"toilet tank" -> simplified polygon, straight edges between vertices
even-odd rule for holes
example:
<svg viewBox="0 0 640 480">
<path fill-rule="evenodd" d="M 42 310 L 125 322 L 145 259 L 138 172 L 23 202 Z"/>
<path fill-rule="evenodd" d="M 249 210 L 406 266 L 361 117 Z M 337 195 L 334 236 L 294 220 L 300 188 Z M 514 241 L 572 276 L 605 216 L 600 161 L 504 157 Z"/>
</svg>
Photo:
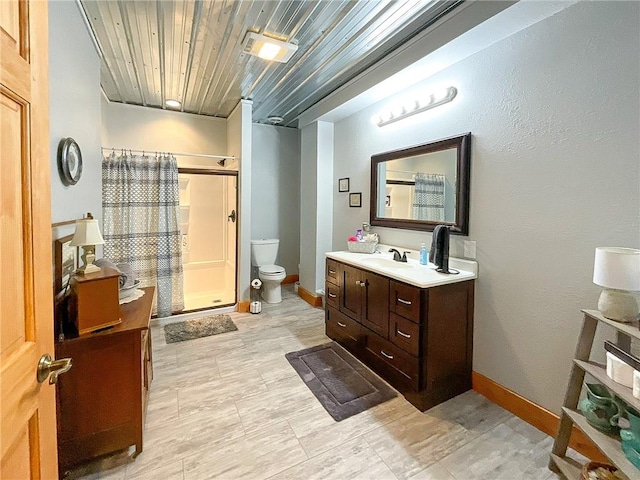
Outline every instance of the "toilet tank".
<svg viewBox="0 0 640 480">
<path fill-rule="evenodd" d="M 264 239 L 260 240 L 251 240 L 252 265 L 256 266 L 271 265 L 275 264 L 279 246 L 279 239 Z"/>
</svg>

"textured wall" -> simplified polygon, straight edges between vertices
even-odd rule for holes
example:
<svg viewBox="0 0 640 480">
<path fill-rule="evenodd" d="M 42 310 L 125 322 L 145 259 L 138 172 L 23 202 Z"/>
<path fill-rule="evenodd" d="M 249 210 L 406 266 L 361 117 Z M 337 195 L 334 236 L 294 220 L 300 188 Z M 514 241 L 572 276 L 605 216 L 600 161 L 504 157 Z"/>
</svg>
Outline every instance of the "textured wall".
<svg viewBox="0 0 640 480">
<path fill-rule="evenodd" d="M 599 290 L 591 281 L 595 246 L 640 247 L 640 113 L 638 40 L 640 36 L 640 4 L 633 2 L 586 2 L 577 4 L 498 43 L 421 83 L 425 87 L 456 85 L 460 95 L 449 104 L 380 129 L 371 124 L 369 118 L 388 103 L 380 103 L 336 124 L 334 179 L 351 176 L 351 191 L 363 191 L 363 205 L 369 204 L 370 155 L 472 131 L 470 239 L 476 240 L 480 272 L 476 287 L 474 369 L 531 400 L 557 412 L 562 401 L 581 320 L 580 308 L 595 308 Z M 368 208 L 349 209 L 346 194 L 334 193 L 334 249 L 344 249 L 344 240 L 368 215 Z M 378 228 L 383 242 L 414 248 L 431 237 L 425 233 Z M 462 255 L 462 237 L 453 237 L 452 254 Z"/>
<path fill-rule="evenodd" d="M 288 275 L 297 274 L 300 255 L 300 132 L 296 129 L 257 124 L 253 124 L 252 131 L 253 150 L 252 155 L 252 177 L 259 180 L 259 188 L 253 188 L 251 193 L 252 205 L 252 239 L 271 238 L 280 238 L 278 264 L 284 267 Z"/>
</svg>

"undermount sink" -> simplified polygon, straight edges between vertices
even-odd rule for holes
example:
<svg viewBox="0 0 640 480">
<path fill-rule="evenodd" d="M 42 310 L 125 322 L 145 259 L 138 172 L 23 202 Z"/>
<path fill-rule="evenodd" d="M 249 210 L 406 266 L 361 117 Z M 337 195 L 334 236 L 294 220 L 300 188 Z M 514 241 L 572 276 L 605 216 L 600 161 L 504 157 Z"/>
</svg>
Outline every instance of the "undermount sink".
<svg viewBox="0 0 640 480">
<path fill-rule="evenodd" d="M 376 266 L 384 268 L 392 268 L 401 269 L 414 268 L 413 266 L 407 263 L 395 261 L 390 259 L 382 258 L 366 258 L 362 259 L 362 263 L 367 264 L 372 266 Z"/>
</svg>

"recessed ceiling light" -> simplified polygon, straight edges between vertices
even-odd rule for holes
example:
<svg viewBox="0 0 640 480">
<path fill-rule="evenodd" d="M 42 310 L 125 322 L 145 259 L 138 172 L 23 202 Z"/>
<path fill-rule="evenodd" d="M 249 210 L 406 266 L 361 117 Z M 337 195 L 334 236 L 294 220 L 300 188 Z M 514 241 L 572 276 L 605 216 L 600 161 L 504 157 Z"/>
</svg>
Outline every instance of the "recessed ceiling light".
<svg viewBox="0 0 640 480">
<path fill-rule="evenodd" d="M 180 108 L 182 103 L 176 100 L 170 99 L 165 101 L 165 105 L 168 107 L 173 108 Z"/>
<path fill-rule="evenodd" d="M 245 36 L 243 43 L 243 51 L 252 55 L 257 56 L 266 60 L 275 61 L 283 63 L 288 61 L 298 49 L 297 45 L 289 43 L 264 35 L 249 31 Z"/>
</svg>

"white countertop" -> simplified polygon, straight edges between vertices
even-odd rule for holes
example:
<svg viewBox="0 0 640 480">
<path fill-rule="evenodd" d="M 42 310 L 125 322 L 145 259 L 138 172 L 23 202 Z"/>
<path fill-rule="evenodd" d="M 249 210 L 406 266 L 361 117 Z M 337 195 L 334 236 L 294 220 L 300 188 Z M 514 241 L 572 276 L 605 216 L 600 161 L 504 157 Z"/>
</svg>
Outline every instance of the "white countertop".
<svg viewBox="0 0 640 480">
<path fill-rule="evenodd" d="M 326 252 L 326 257 L 379 274 L 422 288 L 426 288 L 469 280 L 476 279 L 478 270 L 477 261 L 454 258 L 449 258 L 449 270 L 458 270 L 460 274 L 446 274 L 437 272 L 434 264 L 421 265 L 417 259 L 409 258 L 407 263 L 393 262 L 393 253 L 388 253 L 389 245 L 379 245 L 381 253 L 377 252 L 373 254 L 353 253 L 346 251 Z M 401 253 L 407 249 L 392 247 L 398 249 Z M 415 250 L 410 256 L 415 256 Z M 383 260 L 379 263 L 377 259 Z"/>
</svg>

